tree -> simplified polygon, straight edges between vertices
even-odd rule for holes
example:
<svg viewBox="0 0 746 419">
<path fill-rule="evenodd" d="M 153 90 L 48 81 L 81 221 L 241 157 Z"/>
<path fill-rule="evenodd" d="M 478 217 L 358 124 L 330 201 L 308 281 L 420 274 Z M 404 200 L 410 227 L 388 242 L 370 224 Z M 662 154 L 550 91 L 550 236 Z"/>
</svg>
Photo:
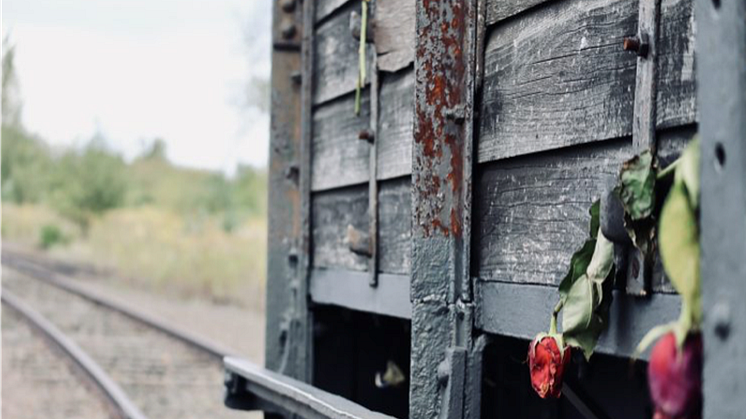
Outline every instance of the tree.
<svg viewBox="0 0 746 419">
<path fill-rule="evenodd" d="M 15 68 L 15 46 L 10 43 L 9 36 L 7 35 L 3 38 L 2 45 L 3 52 L 2 59 L 2 125 L 7 126 L 20 127 L 22 103 L 20 97 L 20 90 L 17 75 Z"/>
<path fill-rule="evenodd" d="M 64 216 L 79 225 L 84 235 L 87 233 L 91 220 L 109 210 L 123 205 L 126 196 L 127 188 L 125 165 L 121 157 L 108 151 L 102 143 L 94 139 L 81 151 L 72 150 L 65 153 L 58 162 L 54 179 L 52 205 Z"/>
</svg>

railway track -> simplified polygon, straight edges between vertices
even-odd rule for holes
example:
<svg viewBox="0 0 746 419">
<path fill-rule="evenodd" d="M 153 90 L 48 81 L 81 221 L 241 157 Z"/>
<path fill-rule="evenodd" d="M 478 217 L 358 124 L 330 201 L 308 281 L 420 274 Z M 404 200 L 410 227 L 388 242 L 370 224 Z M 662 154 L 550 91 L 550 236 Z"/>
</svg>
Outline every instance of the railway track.
<svg viewBox="0 0 746 419">
<path fill-rule="evenodd" d="M 3 251 L 3 302 L 40 330 L 75 361 L 108 397 L 123 416 L 137 419 L 152 418 L 225 418 L 246 417 L 246 413 L 229 410 L 222 405 L 223 380 L 222 359 L 230 350 L 123 304 L 91 292 L 58 272 L 27 257 Z"/>
</svg>

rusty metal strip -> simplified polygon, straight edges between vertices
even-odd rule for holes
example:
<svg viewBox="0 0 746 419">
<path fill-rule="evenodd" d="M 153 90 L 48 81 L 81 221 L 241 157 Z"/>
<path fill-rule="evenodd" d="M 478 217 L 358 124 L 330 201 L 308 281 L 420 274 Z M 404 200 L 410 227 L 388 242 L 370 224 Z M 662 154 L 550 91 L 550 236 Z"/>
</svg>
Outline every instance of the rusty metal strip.
<svg viewBox="0 0 746 419">
<path fill-rule="evenodd" d="M 469 261 L 474 98 L 477 1 L 446 0 L 442 1 L 418 0 L 416 6 L 415 89 L 415 118 L 412 179 L 413 249 L 411 290 L 412 310 L 412 331 L 410 405 L 410 417 L 437 417 L 462 418 L 464 413 L 464 390 L 468 350 L 471 346 L 472 312 Z"/>
<path fill-rule="evenodd" d="M 658 29 L 660 16 L 660 0 L 639 0 L 638 32 L 635 37 L 625 38 L 624 49 L 636 52 L 638 56 L 637 61 L 637 76 L 635 90 L 633 127 L 633 147 L 636 153 L 640 153 L 646 150 L 650 150 L 655 154 L 656 146 L 656 74 Z M 638 249 L 632 248 L 628 255 L 626 290 L 631 295 L 645 296 L 650 292 L 652 279 L 652 263 L 645 260 L 644 255 Z"/>
</svg>

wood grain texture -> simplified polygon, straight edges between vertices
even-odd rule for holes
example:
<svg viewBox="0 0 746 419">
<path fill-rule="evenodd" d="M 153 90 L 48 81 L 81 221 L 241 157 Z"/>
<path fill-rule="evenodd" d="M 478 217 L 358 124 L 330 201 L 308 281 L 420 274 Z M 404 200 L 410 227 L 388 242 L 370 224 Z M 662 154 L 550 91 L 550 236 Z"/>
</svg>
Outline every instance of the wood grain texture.
<svg viewBox="0 0 746 419">
<path fill-rule="evenodd" d="M 415 0 L 376 0 L 376 15 L 374 21 L 375 28 L 374 35 L 374 43 L 378 57 L 378 66 L 380 70 L 394 72 L 406 67 L 414 61 L 415 27 Z"/>
<path fill-rule="evenodd" d="M 379 271 L 388 273 L 409 274 L 411 269 L 411 178 L 407 176 L 379 183 Z"/>
<path fill-rule="evenodd" d="M 414 120 L 414 72 L 411 67 L 397 73 L 383 75 L 383 79 L 380 94 L 379 118 L 377 139 L 378 143 L 378 179 L 387 179 L 410 174 L 412 170 L 412 151 Z"/>
<path fill-rule="evenodd" d="M 313 99 L 314 104 L 319 104 L 355 90 L 359 69 L 359 42 L 352 36 L 350 28 L 350 14 L 354 11 L 360 13 L 360 2 L 352 1 L 342 7 L 316 29 L 315 40 L 315 54 L 313 77 L 314 86 Z M 368 67 L 367 74 L 370 74 L 372 58 L 375 53 L 374 49 L 369 43 L 366 49 L 367 57 L 366 63 Z"/>
<path fill-rule="evenodd" d="M 335 268 L 359 271 L 366 271 L 369 267 L 367 257 L 358 255 L 350 251 L 349 245 L 346 241 L 348 224 L 363 232 L 368 232 L 368 185 L 359 185 L 350 187 L 315 193 L 313 195 L 313 262 L 315 268 Z M 411 264 L 410 260 L 411 210 L 410 177 L 405 177 L 379 183 L 379 272 L 398 274 L 408 274 Z"/>
<path fill-rule="evenodd" d="M 312 180 L 313 191 L 366 182 L 369 176 L 369 157 L 370 143 L 358 138 L 359 132 L 369 128 L 370 108 L 369 94 L 367 90 L 363 93 L 360 115 L 354 115 L 354 94 L 327 103 L 316 108 L 313 115 Z"/>
<path fill-rule="evenodd" d="M 572 253 L 579 248 L 588 236 L 589 208 L 593 201 L 599 198 L 606 188 L 614 185 L 622 162 L 631 156 L 631 139 L 609 141 L 555 152 L 523 157 L 482 165 L 475 180 L 474 237 L 473 253 L 477 260 L 473 265 L 476 270 L 473 274 L 485 280 L 541 284 L 557 284 L 566 273 Z"/>
<path fill-rule="evenodd" d="M 635 34 L 637 26 L 637 2 L 633 0 L 566 0 L 552 3 L 532 10 L 518 19 L 512 19 L 497 26 L 488 37 L 485 54 L 485 75 L 478 152 L 480 162 L 605 139 L 631 135 L 636 65 L 636 56 L 622 50 L 623 36 Z"/>
<path fill-rule="evenodd" d="M 336 10 L 348 3 L 353 2 L 350 0 L 316 0 L 315 12 L 314 21 L 318 22 L 330 15 Z"/>
<path fill-rule="evenodd" d="M 694 47 L 695 41 L 693 5 L 692 0 L 662 0 L 659 34 L 657 65 L 657 128 L 664 128 L 691 123 L 697 121 L 695 67 Z"/>
<path fill-rule="evenodd" d="M 369 127 L 370 108 L 369 103 L 369 93 L 364 91 L 360 117 L 354 115 L 354 93 L 316 107 L 314 114 L 313 175 L 312 189 L 316 191 L 367 182 L 369 178 L 369 143 L 358 139 L 358 132 Z M 377 179 L 381 180 L 399 177 L 411 173 L 414 85 L 413 71 L 409 69 L 397 73 L 385 74 L 382 78 L 382 85 L 379 97 L 379 128 L 376 136 L 378 159 Z"/>
<path fill-rule="evenodd" d="M 488 26 L 515 15 L 540 4 L 549 1 L 547 0 L 487 0 L 485 3 L 486 23 Z"/>
</svg>

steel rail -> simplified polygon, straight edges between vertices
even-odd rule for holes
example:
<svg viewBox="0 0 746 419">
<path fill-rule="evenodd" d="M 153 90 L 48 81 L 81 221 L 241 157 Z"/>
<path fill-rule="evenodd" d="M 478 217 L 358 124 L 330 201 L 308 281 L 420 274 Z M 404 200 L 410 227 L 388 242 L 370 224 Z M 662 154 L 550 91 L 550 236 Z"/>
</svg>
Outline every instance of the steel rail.
<svg viewBox="0 0 746 419">
<path fill-rule="evenodd" d="M 118 312 L 146 325 L 157 329 L 220 358 L 226 369 L 226 406 L 244 410 L 261 410 L 294 414 L 311 419 L 396 419 L 390 416 L 371 411 L 356 403 L 273 371 L 268 370 L 249 361 L 228 355 L 232 352 L 200 337 L 174 327 L 155 317 L 135 310 L 124 304 L 90 291 L 67 277 L 24 256 L 13 254 L 5 250 L 3 254 L 2 264 L 44 282 Z"/>
<path fill-rule="evenodd" d="M 81 367 L 86 374 L 90 376 L 97 385 L 126 418 L 133 419 L 147 419 L 140 409 L 136 406 L 119 385 L 84 351 L 73 341 L 49 321 L 25 302 L 4 288 L 0 297 L 2 302 L 17 312 L 48 337 L 70 357 L 75 363 Z"/>
<path fill-rule="evenodd" d="M 67 276 L 32 261 L 27 257 L 3 250 L 3 254 L 8 256 L 2 258 L 2 263 L 31 277 L 44 282 L 117 312 L 157 330 L 211 355 L 221 361 L 224 357 L 238 353 L 231 349 L 215 343 L 193 333 L 170 324 L 164 320 L 153 315 L 135 310 L 126 304 L 87 289 L 83 286 L 75 282 Z"/>
</svg>

